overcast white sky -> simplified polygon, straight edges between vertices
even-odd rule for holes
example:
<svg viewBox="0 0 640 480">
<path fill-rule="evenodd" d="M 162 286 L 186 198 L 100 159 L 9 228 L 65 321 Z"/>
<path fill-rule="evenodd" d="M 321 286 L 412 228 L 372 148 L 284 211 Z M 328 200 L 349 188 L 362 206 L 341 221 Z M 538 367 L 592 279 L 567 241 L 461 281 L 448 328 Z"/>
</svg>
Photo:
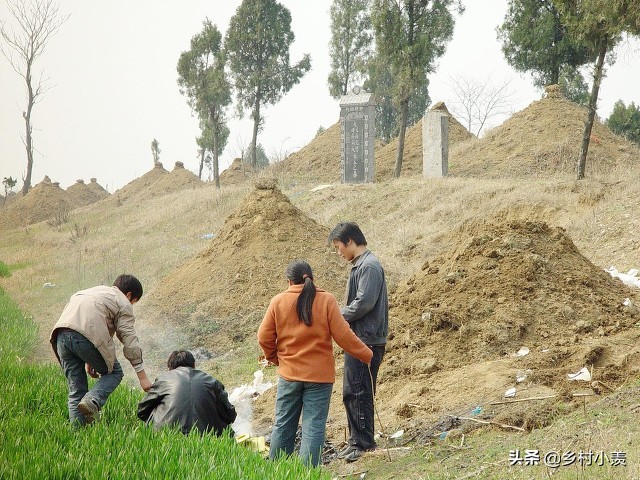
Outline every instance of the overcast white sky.
<svg viewBox="0 0 640 480">
<path fill-rule="evenodd" d="M 140 0 L 132 1 L 89 2 L 85 0 L 60 0 L 61 11 L 72 15 L 52 40 L 36 66 L 53 87 L 35 107 L 33 115 L 35 154 L 32 184 L 38 184 L 46 174 L 66 188 L 80 178 L 88 182 L 91 177 L 112 192 L 151 169 L 153 164 L 150 145 L 154 137 L 160 142 L 160 160 L 168 170 L 177 161 L 182 161 L 188 169 L 197 172 L 195 137 L 199 134 L 198 126 L 177 86 L 176 63 L 181 52 L 188 49 L 191 37 L 201 30 L 203 21 L 207 16 L 223 33 L 241 0 L 210 1 L 192 0 L 188 2 Z M 291 62 L 297 62 L 305 52 L 311 54 L 312 70 L 279 103 L 264 110 L 267 123 L 258 138 L 268 155 L 296 151 L 311 140 L 320 126 L 327 128 L 339 120 L 339 105 L 327 93 L 326 80 L 329 70 L 329 1 L 281 0 L 292 13 L 292 29 L 296 37 L 291 53 Z M 430 95 L 433 102 L 455 100 L 449 87 L 452 76 L 464 75 L 469 78 L 497 83 L 510 80 L 515 94 L 512 110 L 517 112 L 540 97 L 528 77 L 517 73 L 505 63 L 494 30 L 502 21 L 507 7 L 507 0 L 463 0 L 467 10 L 457 21 L 453 39 L 430 79 Z M 20 180 L 26 169 L 26 159 L 21 137 L 25 126 L 21 114 L 26 104 L 25 85 L 4 57 L 0 57 L 0 178 L 11 176 Z M 617 63 L 609 69 L 603 83 L 599 103 L 599 113 L 603 118 L 609 115 L 616 100 L 639 103 L 640 51 L 636 42 L 619 47 Z M 240 151 L 239 145 L 250 143 L 251 120 L 233 118 L 229 124 L 231 132 L 227 148 L 221 158 L 221 170 L 227 167 Z M 11 22 L 4 0 L 0 0 L 0 19 Z M 493 122 L 493 126 L 503 121 L 504 117 Z"/>
</svg>

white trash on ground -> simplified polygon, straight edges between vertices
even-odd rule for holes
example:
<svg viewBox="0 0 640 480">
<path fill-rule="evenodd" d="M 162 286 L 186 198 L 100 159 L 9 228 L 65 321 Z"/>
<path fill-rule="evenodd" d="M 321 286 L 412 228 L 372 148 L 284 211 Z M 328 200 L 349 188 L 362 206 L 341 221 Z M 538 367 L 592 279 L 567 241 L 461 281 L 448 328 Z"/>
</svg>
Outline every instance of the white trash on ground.
<svg viewBox="0 0 640 480">
<path fill-rule="evenodd" d="M 252 427 L 252 403 L 254 398 L 262 394 L 274 385 L 270 382 L 264 382 L 264 376 L 262 370 L 254 371 L 254 379 L 252 383 L 243 385 L 234 389 L 229 395 L 229 401 L 235 406 L 237 417 L 232 426 L 236 436 L 244 435 L 253 436 L 254 434 Z"/>
<path fill-rule="evenodd" d="M 577 372 L 573 374 L 568 374 L 568 380 L 575 381 L 590 381 L 591 379 L 591 375 L 587 367 L 584 367 Z"/>
<path fill-rule="evenodd" d="M 614 266 L 612 266 L 605 270 L 612 276 L 620 279 L 626 286 L 640 288 L 640 278 L 638 277 L 639 271 L 638 269 L 631 269 L 626 273 L 622 273 L 617 270 Z"/>
</svg>

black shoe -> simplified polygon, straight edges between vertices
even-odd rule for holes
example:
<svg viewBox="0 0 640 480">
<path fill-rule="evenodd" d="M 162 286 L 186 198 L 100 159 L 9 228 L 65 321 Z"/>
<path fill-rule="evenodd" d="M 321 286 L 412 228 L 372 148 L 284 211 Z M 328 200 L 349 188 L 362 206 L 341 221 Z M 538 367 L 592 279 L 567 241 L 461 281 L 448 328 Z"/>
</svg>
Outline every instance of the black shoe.
<svg viewBox="0 0 640 480">
<path fill-rule="evenodd" d="M 363 452 L 359 449 L 354 447 L 351 452 L 346 455 L 343 457 L 346 462 L 349 463 L 355 462 L 357 460 L 361 457 Z"/>
<path fill-rule="evenodd" d="M 358 448 L 352 445 L 348 445 L 347 447 L 341 450 L 337 453 L 337 458 L 339 459 L 343 459 L 355 449 L 357 449 Z"/>
</svg>

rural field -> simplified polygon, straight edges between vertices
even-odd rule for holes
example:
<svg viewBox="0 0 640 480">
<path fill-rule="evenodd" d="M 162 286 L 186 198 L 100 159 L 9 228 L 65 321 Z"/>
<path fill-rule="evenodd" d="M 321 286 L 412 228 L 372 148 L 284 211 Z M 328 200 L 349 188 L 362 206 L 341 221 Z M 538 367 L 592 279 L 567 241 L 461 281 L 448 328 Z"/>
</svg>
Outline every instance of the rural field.
<svg viewBox="0 0 640 480">
<path fill-rule="evenodd" d="M 396 142 L 375 146 L 376 182 L 362 185 L 340 184 L 340 128 L 336 123 L 302 149 L 256 175 L 236 161 L 222 176 L 219 191 L 181 166 L 158 165 L 111 195 L 84 181 L 64 190 L 51 179 L 42 180 L 25 198 L 11 197 L 0 210 L 0 287 L 5 291 L 2 322 L 18 325 L 2 339 L 0 387 L 5 391 L 0 409 L 2 445 L 17 445 L 0 453 L 0 478 L 35 478 L 35 467 L 50 470 L 55 478 L 122 478 L 134 460 L 115 470 L 124 453 L 114 454 L 120 438 L 151 477 L 207 478 L 219 462 L 232 470 L 246 464 L 262 478 L 312 478 L 421 479 L 640 478 L 640 291 L 605 271 L 612 266 L 624 273 L 640 267 L 640 150 L 597 121 L 592 135 L 585 180 L 576 181 L 574 171 L 585 115 L 584 109 L 561 98 L 546 98 L 533 103 L 478 140 L 450 117 L 449 177 L 425 180 L 421 175 L 421 124 L 408 128 L 402 176 L 391 178 Z M 105 423 L 75 434 L 65 428 L 65 381 L 48 344 L 48 335 L 70 295 L 82 288 L 112 281 L 121 272 L 136 274 L 146 291 L 134 310 L 151 378 L 162 372 L 169 352 L 182 347 L 199 352 L 196 365 L 222 380 L 228 391 L 250 382 L 259 366 L 256 331 L 271 297 L 286 288 L 284 269 L 293 258 L 306 258 L 314 269 L 317 284 L 343 300 L 349 268 L 329 247 L 326 236 L 337 221 L 358 221 L 385 269 L 390 289 L 390 334 L 376 394 L 378 449 L 349 465 L 331 455 L 345 440 L 346 420 L 341 402 L 342 352 L 335 350 L 338 369 L 327 428 L 326 464 L 310 472 L 296 462 L 272 464 L 230 441 L 171 435 L 156 437 L 136 423 L 132 409 L 142 394 L 131 379 L 105 407 Z M 256 435 L 268 435 L 273 415 L 275 388 L 254 400 L 252 426 Z M 585 367 L 589 381 L 568 379 Z M 265 368 L 265 379 L 276 380 L 275 370 Z M 31 450 L 37 453 L 37 462 L 26 461 Z M 240 469 L 237 478 L 253 478 Z M 96 462 L 111 474 L 98 473 Z"/>
</svg>

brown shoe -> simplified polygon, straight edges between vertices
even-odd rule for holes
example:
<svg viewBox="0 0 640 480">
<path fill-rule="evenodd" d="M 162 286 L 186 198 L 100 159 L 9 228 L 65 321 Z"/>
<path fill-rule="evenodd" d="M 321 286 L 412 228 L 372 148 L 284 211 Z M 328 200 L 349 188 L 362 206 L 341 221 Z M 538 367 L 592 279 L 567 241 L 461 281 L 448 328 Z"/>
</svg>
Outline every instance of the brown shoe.
<svg viewBox="0 0 640 480">
<path fill-rule="evenodd" d="M 86 396 L 85 395 L 78 405 L 78 409 L 84 416 L 87 424 L 91 424 L 100 420 L 99 406 L 91 399 Z"/>
</svg>

